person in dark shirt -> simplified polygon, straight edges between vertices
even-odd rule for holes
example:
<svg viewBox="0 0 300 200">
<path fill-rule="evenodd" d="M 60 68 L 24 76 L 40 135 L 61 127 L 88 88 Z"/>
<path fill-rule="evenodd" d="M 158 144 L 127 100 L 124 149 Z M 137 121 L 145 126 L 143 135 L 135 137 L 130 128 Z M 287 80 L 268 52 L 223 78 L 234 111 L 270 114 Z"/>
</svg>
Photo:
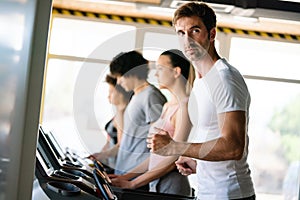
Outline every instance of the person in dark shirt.
<svg viewBox="0 0 300 200">
<path fill-rule="evenodd" d="M 115 113 L 113 118 L 107 122 L 105 126 L 105 130 L 107 134 L 107 139 L 106 143 L 100 152 L 92 154 L 88 157 L 95 159 L 101 162 L 111 168 L 114 168 L 117 155 L 121 139 L 123 127 L 123 115 L 126 107 L 132 95 L 132 92 L 128 92 L 124 90 L 124 88 L 117 84 L 117 79 L 107 74 L 106 81 L 109 86 L 108 98 L 110 103 L 115 106 Z"/>
</svg>

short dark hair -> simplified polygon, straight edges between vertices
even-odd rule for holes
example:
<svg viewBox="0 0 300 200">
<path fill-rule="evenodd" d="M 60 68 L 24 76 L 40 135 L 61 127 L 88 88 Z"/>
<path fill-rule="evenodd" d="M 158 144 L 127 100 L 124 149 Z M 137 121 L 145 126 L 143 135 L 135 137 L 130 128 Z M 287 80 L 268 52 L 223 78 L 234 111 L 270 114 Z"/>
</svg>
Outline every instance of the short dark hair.
<svg viewBox="0 0 300 200">
<path fill-rule="evenodd" d="M 111 63 L 110 64 L 110 72 L 114 75 L 119 75 L 127 77 L 131 76 L 135 76 L 139 79 L 146 80 L 148 77 L 149 67 L 148 65 L 149 61 L 144 58 L 141 53 L 140 53 L 136 51 L 130 51 L 128 52 L 123 52 L 114 57 Z"/>
<path fill-rule="evenodd" d="M 105 81 L 109 84 L 115 86 L 117 83 L 117 79 L 110 75 L 106 75 Z"/>
<path fill-rule="evenodd" d="M 189 17 L 196 16 L 200 18 L 203 22 L 208 32 L 213 28 L 217 27 L 216 26 L 216 15 L 214 11 L 210 6 L 205 3 L 201 2 L 191 2 L 182 5 L 175 11 L 172 23 L 173 23 L 174 26 L 177 21 L 177 20 L 183 17 Z"/>
</svg>

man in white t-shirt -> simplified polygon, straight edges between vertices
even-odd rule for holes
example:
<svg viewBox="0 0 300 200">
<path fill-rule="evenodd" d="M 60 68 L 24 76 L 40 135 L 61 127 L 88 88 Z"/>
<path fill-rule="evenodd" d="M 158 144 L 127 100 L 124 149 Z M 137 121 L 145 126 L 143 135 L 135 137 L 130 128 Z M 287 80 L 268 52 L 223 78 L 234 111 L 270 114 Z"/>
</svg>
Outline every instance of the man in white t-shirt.
<svg viewBox="0 0 300 200">
<path fill-rule="evenodd" d="M 192 173 L 197 173 L 198 181 L 198 191 L 197 198 L 203 200 L 211 200 L 236 199 L 251 200 L 255 199 L 255 194 L 250 174 L 250 170 L 247 162 L 248 150 L 248 136 L 247 132 L 249 107 L 250 103 L 250 95 L 242 75 L 224 59 L 219 56 L 215 48 L 214 42 L 216 35 L 216 16 L 214 11 L 205 3 L 200 3 L 192 2 L 183 5 L 176 10 L 173 20 L 173 24 L 182 46 L 182 50 L 192 63 L 196 70 L 199 78 L 195 80 L 189 103 L 189 113 L 193 126 L 193 135 L 196 135 L 197 143 L 186 143 L 173 141 L 168 133 L 163 130 L 159 129 L 157 134 L 147 139 L 148 145 L 152 152 L 165 156 L 174 155 L 183 155 L 176 163 L 179 171 L 184 175 L 188 175 Z"/>
</svg>

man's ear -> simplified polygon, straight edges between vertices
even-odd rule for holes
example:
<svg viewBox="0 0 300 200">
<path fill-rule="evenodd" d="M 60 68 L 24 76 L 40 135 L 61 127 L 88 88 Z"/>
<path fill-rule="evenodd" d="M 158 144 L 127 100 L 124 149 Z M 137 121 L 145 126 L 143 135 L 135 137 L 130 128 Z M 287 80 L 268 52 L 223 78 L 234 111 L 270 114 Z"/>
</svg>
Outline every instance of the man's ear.
<svg viewBox="0 0 300 200">
<path fill-rule="evenodd" d="M 176 67 L 174 68 L 175 74 L 175 76 L 176 78 L 181 76 L 181 68 L 180 67 Z"/>
<path fill-rule="evenodd" d="M 210 41 L 214 41 L 216 37 L 216 28 L 215 27 L 211 29 L 210 32 L 210 39 L 209 37 Z"/>
</svg>

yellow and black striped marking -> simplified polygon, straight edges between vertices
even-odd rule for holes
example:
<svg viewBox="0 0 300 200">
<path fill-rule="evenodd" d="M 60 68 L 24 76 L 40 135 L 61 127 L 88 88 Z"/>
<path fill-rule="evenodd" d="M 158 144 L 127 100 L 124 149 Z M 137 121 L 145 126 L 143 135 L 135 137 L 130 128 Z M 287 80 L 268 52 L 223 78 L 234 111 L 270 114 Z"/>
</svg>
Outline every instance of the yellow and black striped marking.
<svg viewBox="0 0 300 200">
<path fill-rule="evenodd" d="M 55 14 L 71 15 L 76 16 L 93 18 L 106 19 L 118 21 L 122 21 L 139 23 L 146 24 L 158 25 L 170 27 L 172 26 L 172 22 L 171 21 L 161 20 L 152 19 L 137 17 L 122 16 L 118 15 L 104 14 L 88 12 L 72 10 L 62 9 L 58 8 L 54 8 L 52 13 Z M 218 27 L 218 31 L 228 34 L 232 34 L 247 35 L 261 37 L 272 38 L 288 40 L 293 41 L 300 41 L 300 35 L 283 34 L 257 31 L 246 30 L 229 28 L 225 27 Z"/>
<path fill-rule="evenodd" d="M 300 36 L 298 35 L 285 34 L 275 33 L 265 32 L 257 31 L 253 31 L 247 30 L 237 29 L 222 27 L 218 27 L 218 31 L 223 32 L 228 34 L 233 33 L 233 34 L 246 35 L 257 36 L 269 38 L 285 39 L 288 40 L 300 40 Z"/>
<path fill-rule="evenodd" d="M 137 23 L 145 24 L 160 25 L 167 26 L 171 27 L 172 25 L 171 21 L 159 20 L 150 19 L 146 18 L 136 17 L 123 16 L 107 14 L 94 13 L 88 12 L 78 11 L 62 9 L 55 8 L 54 10 L 53 8 L 53 14 L 56 14 L 71 15 L 83 17 L 82 16 L 93 18 L 108 19 L 118 21 L 134 22 Z"/>
</svg>

